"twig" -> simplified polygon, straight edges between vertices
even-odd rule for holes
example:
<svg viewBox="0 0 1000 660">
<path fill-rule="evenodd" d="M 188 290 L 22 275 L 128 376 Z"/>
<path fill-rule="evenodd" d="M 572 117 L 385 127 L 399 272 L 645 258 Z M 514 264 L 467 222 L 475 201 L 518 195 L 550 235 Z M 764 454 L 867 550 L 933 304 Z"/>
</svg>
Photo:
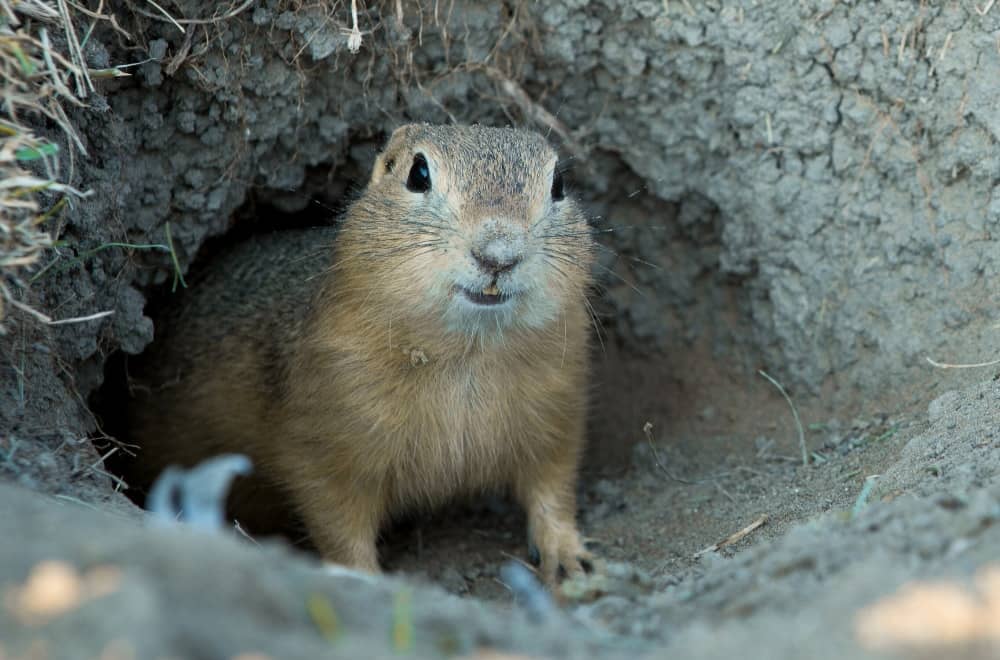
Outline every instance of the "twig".
<svg viewBox="0 0 1000 660">
<path fill-rule="evenodd" d="M 741 540 L 757 529 L 764 525 L 769 519 L 768 514 L 763 514 L 752 523 L 717 543 L 707 547 L 693 555 L 693 559 L 698 559 L 706 554 L 718 551 Z"/>
<path fill-rule="evenodd" d="M 1000 365 L 1000 359 L 987 362 L 968 364 L 957 364 L 937 362 L 928 356 L 925 356 L 925 360 L 934 367 L 945 369 L 957 369 L 980 368 Z"/>
<path fill-rule="evenodd" d="M 239 521 L 234 519 L 233 523 L 235 531 L 255 545 L 260 546 L 260 543 L 249 534 L 241 525 Z"/>
<path fill-rule="evenodd" d="M 253 5 L 256 0 L 246 0 L 240 5 L 227 13 L 204 19 L 194 18 L 189 19 L 185 18 L 175 18 L 166 12 L 151 0 L 146 0 L 161 11 L 163 15 L 154 14 L 136 7 L 133 10 L 142 15 L 152 19 L 170 23 L 174 25 L 184 33 L 183 25 L 201 25 L 212 24 L 231 19 L 244 11 Z"/>
<path fill-rule="evenodd" d="M 54 191 L 69 194 L 81 198 L 87 198 L 94 194 L 94 190 L 81 191 L 64 184 L 31 176 L 17 176 L 0 180 L 0 190 L 12 188 L 24 188 L 38 190 Z"/>
<path fill-rule="evenodd" d="M 758 373 L 774 385 L 781 393 L 791 408 L 798 433 L 800 447 L 803 467 L 808 465 L 808 456 L 806 446 L 804 430 L 797 409 L 792 400 L 782 385 L 763 370 L 758 370 Z"/>
<path fill-rule="evenodd" d="M 88 470 L 92 470 L 96 469 L 100 466 L 104 465 L 105 461 L 113 455 L 118 451 L 121 447 L 115 446 L 110 449 L 110 450 L 100 457 L 93 463 L 88 467 Z"/>
<path fill-rule="evenodd" d="M 357 53 L 362 45 L 362 35 L 358 26 L 357 0 L 351 0 L 351 9 L 352 27 L 349 32 L 348 41 L 348 50 L 352 53 Z"/>
<path fill-rule="evenodd" d="M 69 99 L 75 99 L 74 95 L 64 84 L 53 59 L 50 40 L 47 31 L 43 26 L 39 31 L 42 48 L 42 55 L 51 75 L 52 83 L 58 93 L 62 96 Z"/>
<path fill-rule="evenodd" d="M 534 101 L 521 85 L 507 76 L 500 70 L 492 66 L 483 66 L 482 69 L 488 77 L 497 83 L 504 94 L 511 98 L 529 119 L 548 128 L 559 136 L 571 154 L 582 162 L 587 163 L 586 150 L 577 143 L 564 123 L 546 109 Z"/>
<path fill-rule="evenodd" d="M 733 503 L 736 503 L 736 499 L 725 489 L 719 481 L 714 481 L 713 484 L 716 488 L 723 495 Z"/>
<path fill-rule="evenodd" d="M 76 11 L 93 19 L 107 21 L 111 28 L 123 36 L 127 41 L 133 41 L 133 37 L 117 23 L 116 17 L 112 14 L 102 14 L 101 11 L 103 8 L 103 0 L 96 11 L 87 8 L 71 0 L 65 1 Z"/>
<path fill-rule="evenodd" d="M 181 46 L 170 60 L 165 69 L 168 76 L 173 76 L 182 64 L 187 58 L 193 43 L 193 38 L 196 30 L 192 30 L 187 33 Z"/>
<path fill-rule="evenodd" d="M 876 474 L 866 477 L 862 488 L 852 508 L 850 516 L 852 520 L 859 515 L 866 505 L 868 499 L 877 479 L 881 476 Z"/>
<path fill-rule="evenodd" d="M 653 426 L 651 422 L 647 421 L 643 426 L 643 430 L 653 455 L 656 464 L 670 479 L 686 485 L 695 485 L 695 483 L 678 477 L 666 468 L 661 462 L 653 440 L 652 433 Z"/>
<path fill-rule="evenodd" d="M 113 314 L 113 310 L 104 311 L 85 316 L 54 320 L 47 315 L 16 299 L 12 296 L 8 288 L 0 281 L 0 294 L 5 299 L 13 306 L 34 317 L 38 320 L 50 326 L 63 325 L 90 321 L 95 320 L 109 316 Z"/>
<path fill-rule="evenodd" d="M 34 317 L 46 325 L 67 325 L 71 323 L 82 323 L 86 321 L 93 321 L 115 313 L 110 310 L 93 314 L 65 319 L 54 320 L 48 314 L 44 314 L 33 307 L 16 299 L 4 283 L 0 280 L 0 297 L 21 311 Z"/>
<path fill-rule="evenodd" d="M 45 321 L 49 325 L 62 325 L 78 323 L 104 318 L 113 314 L 114 310 L 108 310 L 85 316 L 62 319 Z"/>
<path fill-rule="evenodd" d="M 77 95 L 81 98 L 85 98 L 89 92 L 95 91 L 95 87 L 89 75 L 86 61 L 83 55 L 81 46 L 71 19 L 66 0 L 58 0 L 58 6 L 66 36 L 70 57 L 76 66 L 74 72 L 77 84 Z"/>
<path fill-rule="evenodd" d="M 62 494 L 57 494 L 52 496 L 54 498 L 70 502 L 91 509 L 95 511 L 101 511 L 103 510 L 94 505 L 74 497 Z"/>
<path fill-rule="evenodd" d="M 186 32 L 183 26 L 161 6 L 154 0 L 145 0 L 151 5 L 159 11 L 167 21 L 176 27 L 182 34 Z"/>
<path fill-rule="evenodd" d="M 20 2 L 15 4 L 17 7 L 17 12 L 35 18 L 42 20 L 53 20 L 58 18 L 58 13 L 48 5 L 43 3 Z M 4 2 L 3 7 L 6 11 L 8 17 L 12 18 L 11 24 L 15 26 L 21 25 L 14 11 L 8 7 L 8 3 Z"/>
<path fill-rule="evenodd" d="M 528 570 L 538 575 L 540 574 L 536 568 L 526 561 L 510 553 L 505 551 L 501 551 L 500 554 L 508 559 L 508 560 L 520 563 L 522 565 Z"/>
<path fill-rule="evenodd" d="M 36 310 L 30 306 L 17 300 L 11 296 L 7 287 L 0 281 L 0 292 L 5 300 L 14 307 L 34 317 L 38 320 L 44 323 L 51 323 L 52 319 L 43 313 Z"/>
</svg>

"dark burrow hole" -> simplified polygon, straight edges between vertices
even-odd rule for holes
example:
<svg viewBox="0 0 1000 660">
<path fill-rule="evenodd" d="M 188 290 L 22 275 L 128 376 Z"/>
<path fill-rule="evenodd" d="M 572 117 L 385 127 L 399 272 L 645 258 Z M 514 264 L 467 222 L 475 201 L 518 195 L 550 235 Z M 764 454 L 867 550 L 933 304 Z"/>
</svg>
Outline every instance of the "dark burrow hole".
<svg viewBox="0 0 1000 660">
<path fill-rule="evenodd" d="M 650 193 L 644 183 L 615 158 L 605 171 L 615 171 L 613 191 L 581 195 L 602 243 L 594 305 L 600 338 L 593 342 L 593 375 L 587 449 L 579 485 L 581 507 L 588 487 L 601 478 L 626 474 L 632 462 L 632 446 L 647 441 L 642 429 L 647 421 L 662 429 L 697 405 L 676 373 L 690 371 L 695 362 L 708 359 L 739 330 L 719 320 L 732 315 L 731 282 L 718 274 L 721 224 L 718 211 L 710 201 L 696 195 L 677 202 L 663 202 Z M 363 185 L 362 166 L 357 166 L 347 184 L 333 185 L 330 171 L 311 171 L 303 190 L 290 192 L 256 191 L 235 214 L 228 233 L 205 242 L 193 262 L 186 279 L 196 283 L 199 273 L 224 249 L 262 233 L 335 224 L 351 196 Z M 394 522 L 380 546 L 386 566 L 391 569 L 400 555 L 416 555 L 441 543 L 461 543 L 459 530 L 491 529 L 511 551 L 524 556 L 526 538 L 523 512 L 506 498 L 484 497 Z M 131 485 L 125 494 L 142 507 L 148 484 L 134 483 L 131 474 L 136 460 L 123 413 L 129 402 L 128 356 L 118 351 L 107 359 L 104 385 L 90 400 L 105 437 L 93 441 L 103 456 L 119 442 L 122 446 L 105 460 L 107 470 Z M 172 295 L 169 283 L 147 293 L 146 314 L 154 319 Z M 286 532 L 289 542 L 309 548 L 302 526 L 293 523 Z M 339 181 L 344 182 L 344 172 L 336 173 Z"/>
<path fill-rule="evenodd" d="M 244 204 L 235 211 L 224 234 L 207 239 L 199 249 L 185 275 L 185 280 L 190 284 L 196 283 L 201 275 L 221 253 L 254 237 L 275 232 L 334 226 L 353 197 L 363 184 L 360 165 L 350 160 L 348 165 L 338 169 L 336 179 L 331 168 L 313 168 L 306 173 L 306 182 L 300 190 L 287 191 L 264 188 L 251 190 Z M 89 404 L 98 421 L 100 433 L 91 440 L 102 456 L 115 449 L 105 460 L 105 469 L 128 485 L 124 493 L 139 506 L 144 507 L 149 484 L 133 478 L 135 467 L 141 459 L 141 453 L 129 437 L 126 415 L 133 383 L 129 375 L 129 363 L 137 358 L 116 350 L 105 362 L 103 385 L 90 398 Z M 155 321 L 179 293 L 171 281 L 144 291 L 147 300 L 144 314 Z"/>
</svg>

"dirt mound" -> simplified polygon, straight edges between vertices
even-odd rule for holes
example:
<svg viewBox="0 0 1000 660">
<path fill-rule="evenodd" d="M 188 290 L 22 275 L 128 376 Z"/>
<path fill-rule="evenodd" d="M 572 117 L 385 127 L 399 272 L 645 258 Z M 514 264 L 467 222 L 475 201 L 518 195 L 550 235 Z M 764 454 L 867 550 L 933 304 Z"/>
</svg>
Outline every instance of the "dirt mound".
<svg viewBox="0 0 1000 660">
<path fill-rule="evenodd" d="M 269 657 L 389 657 L 403 650 L 415 657 L 485 653 L 485 649 L 553 658 L 636 656 L 710 658 L 735 653 L 748 658 L 829 658 L 896 657 L 896 653 L 945 653 L 950 657 L 991 657 L 999 632 L 986 609 L 993 586 L 983 568 L 996 565 L 993 549 L 1000 540 L 1000 445 L 996 437 L 1000 385 L 994 382 L 946 395 L 931 405 L 931 421 L 915 423 L 901 455 L 870 488 L 839 495 L 827 484 L 831 506 L 816 505 L 834 466 L 847 460 L 840 455 L 817 467 L 788 471 L 763 461 L 754 466 L 778 493 L 801 494 L 808 506 L 791 507 L 772 491 L 766 499 L 781 529 L 749 536 L 732 547 L 672 561 L 669 555 L 722 538 L 694 525 L 673 529 L 635 520 L 661 509 L 694 507 L 703 494 L 687 486 L 637 499 L 630 490 L 645 472 L 595 488 L 589 508 L 626 501 L 628 509 L 586 519 L 585 528 L 596 536 L 628 518 L 634 528 L 604 552 L 611 558 L 632 558 L 636 565 L 611 562 L 598 577 L 563 589 L 580 599 L 545 617 L 450 596 L 436 588 L 412 586 L 413 579 L 330 576 L 316 561 L 277 545 L 256 546 L 234 535 L 200 534 L 176 525 L 142 526 L 127 518 L 1 485 L 5 507 L 0 534 L 19 541 L 0 546 L 0 582 L 5 592 L 0 628 L 4 651 L 16 657 L 38 648 L 51 657 L 95 657 L 114 648 L 141 657 L 262 653 Z M 493 552 L 497 558 L 479 571 L 495 577 L 501 554 L 489 538 L 456 552 L 454 540 L 433 539 L 416 565 L 421 573 L 467 575 L 477 554 Z M 740 496 L 723 517 L 733 531 L 762 501 Z M 930 616 L 914 634 L 912 604 L 922 616 L 921 592 L 948 618 Z M 659 549 L 641 546 L 649 531 L 658 534 Z M 874 445 L 853 450 L 871 459 Z"/>
</svg>

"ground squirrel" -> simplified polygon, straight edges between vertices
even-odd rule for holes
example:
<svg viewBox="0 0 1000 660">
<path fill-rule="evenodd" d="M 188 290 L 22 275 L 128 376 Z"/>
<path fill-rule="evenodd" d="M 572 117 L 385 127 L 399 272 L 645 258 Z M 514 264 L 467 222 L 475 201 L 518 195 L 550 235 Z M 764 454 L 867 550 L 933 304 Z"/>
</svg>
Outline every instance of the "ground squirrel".
<svg viewBox="0 0 1000 660">
<path fill-rule="evenodd" d="M 150 476 L 169 463 L 188 465 L 221 452 L 241 452 L 253 458 L 257 477 L 236 489 L 230 503 L 235 516 L 257 521 L 270 511 L 292 510 L 300 516 L 324 559 L 376 572 L 378 531 L 395 513 L 437 505 L 458 494 L 508 489 L 527 510 L 530 542 L 537 550 L 546 582 L 580 571 L 589 561 L 575 524 L 575 485 L 585 426 L 589 322 L 586 298 L 595 246 L 584 215 L 564 190 L 555 152 L 540 135 L 518 129 L 414 124 L 397 129 L 375 163 L 369 183 L 335 229 L 292 231 L 257 237 L 218 259 L 157 324 L 157 339 L 133 376 L 142 384 L 130 406 L 131 439 L 139 446 L 138 463 Z"/>
</svg>

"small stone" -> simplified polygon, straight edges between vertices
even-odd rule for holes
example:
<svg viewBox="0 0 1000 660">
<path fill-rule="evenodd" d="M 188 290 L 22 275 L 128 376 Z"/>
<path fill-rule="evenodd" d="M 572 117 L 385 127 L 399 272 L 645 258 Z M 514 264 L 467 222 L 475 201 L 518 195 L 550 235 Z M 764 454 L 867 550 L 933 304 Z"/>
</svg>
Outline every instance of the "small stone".
<svg viewBox="0 0 1000 660">
<path fill-rule="evenodd" d="M 437 580 L 441 587 L 452 593 L 460 595 L 468 593 L 469 590 L 466 578 L 453 567 L 447 567 L 442 572 Z"/>
</svg>

